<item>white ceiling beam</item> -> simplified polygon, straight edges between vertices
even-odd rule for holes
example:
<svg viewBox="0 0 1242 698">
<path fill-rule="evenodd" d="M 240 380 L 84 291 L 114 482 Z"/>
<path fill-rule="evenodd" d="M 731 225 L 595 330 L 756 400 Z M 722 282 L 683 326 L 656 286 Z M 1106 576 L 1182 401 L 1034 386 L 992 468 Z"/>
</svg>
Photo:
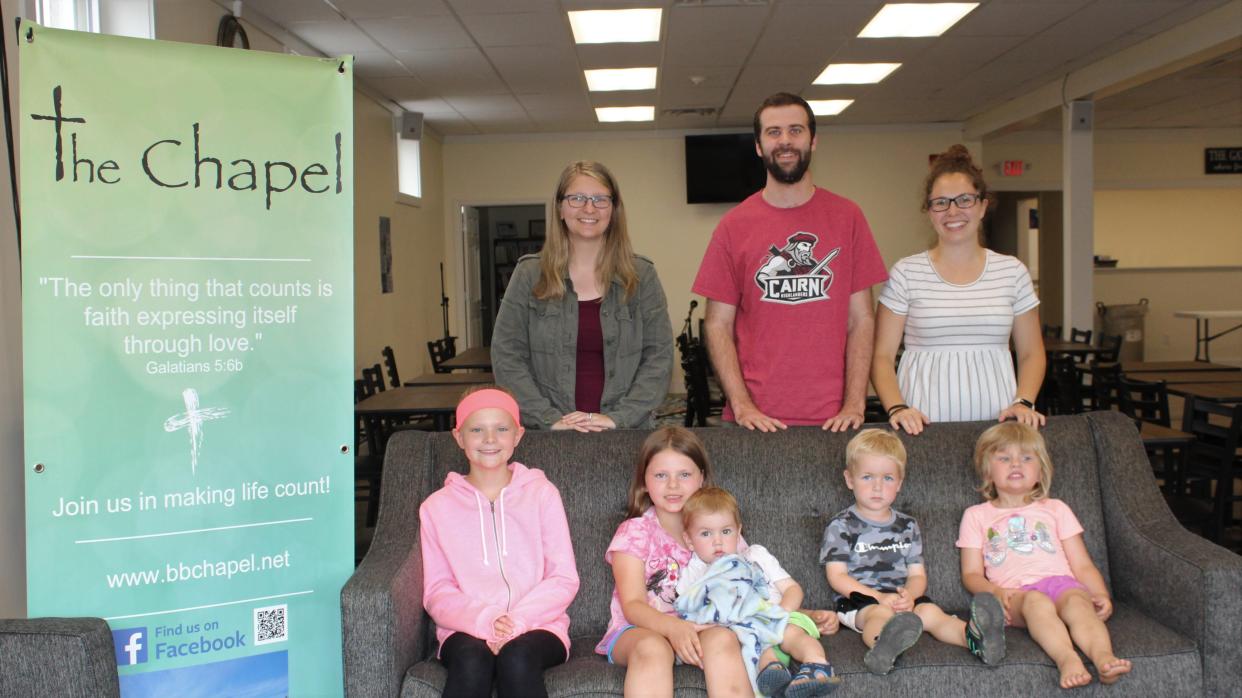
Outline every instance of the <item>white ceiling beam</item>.
<svg viewBox="0 0 1242 698">
<path fill-rule="evenodd" d="M 1163 32 L 1096 62 L 1073 71 L 1026 94 L 980 113 L 965 122 L 964 135 L 970 139 L 980 139 L 1076 99 L 1091 97 L 1097 98 L 1124 90 L 1242 47 L 1242 24 L 1237 20 L 1242 14 L 1242 0 L 1231 1 L 1186 23 Z"/>
</svg>

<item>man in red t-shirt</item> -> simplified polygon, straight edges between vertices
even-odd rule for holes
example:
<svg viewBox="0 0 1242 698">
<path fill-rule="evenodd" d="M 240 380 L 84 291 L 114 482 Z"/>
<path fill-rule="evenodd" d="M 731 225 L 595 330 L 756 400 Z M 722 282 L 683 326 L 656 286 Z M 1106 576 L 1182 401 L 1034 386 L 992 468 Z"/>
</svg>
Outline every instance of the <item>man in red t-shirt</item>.
<svg viewBox="0 0 1242 698">
<path fill-rule="evenodd" d="M 756 151 L 767 168 L 766 186 L 726 214 L 715 229 L 692 289 L 707 298 L 706 335 L 713 364 L 729 402 L 723 417 L 753 430 L 772 431 L 791 425 L 818 425 L 836 432 L 862 425 L 873 340 L 873 313 L 870 287 L 887 279 L 886 269 L 864 216 L 855 203 L 814 185 L 807 173 L 817 142 L 814 117 L 809 105 L 797 95 L 778 93 L 764 101 L 754 117 Z"/>
</svg>

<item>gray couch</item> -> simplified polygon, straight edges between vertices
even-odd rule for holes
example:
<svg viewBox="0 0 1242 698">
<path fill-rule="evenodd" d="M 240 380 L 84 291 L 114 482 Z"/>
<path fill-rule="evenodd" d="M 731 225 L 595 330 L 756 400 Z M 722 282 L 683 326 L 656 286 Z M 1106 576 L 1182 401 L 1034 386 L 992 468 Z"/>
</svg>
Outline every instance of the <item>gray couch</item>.
<svg viewBox="0 0 1242 698">
<path fill-rule="evenodd" d="M 1108 623 L 1118 655 L 1133 660 L 1133 672 L 1113 688 L 1095 682 L 1074 696 L 1242 696 L 1242 558 L 1183 530 L 1173 519 L 1158 492 L 1133 423 L 1113 412 L 1052 419 L 1045 432 L 1056 469 L 1052 492 L 1071 506 L 1084 525 L 1087 546 L 1114 593 L 1116 612 Z M 447 434 L 401 432 L 388 446 L 378 527 L 370 552 L 342 591 L 346 690 L 349 697 L 437 696 L 446 672 L 434 658 L 434 627 L 421 605 L 422 586 L 417 513 L 420 500 L 440 486 L 448 469 L 465 470 L 465 459 Z M 840 476 L 848 435 L 800 427 L 773 436 L 736 429 L 700 429 L 716 470 L 717 482 L 738 495 L 747 539 L 768 546 L 806 590 L 805 606 L 827 608 L 831 597 L 816 555 L 826 519 L 853 501 Z M 592 652 L 607 623 L 612 577 L 601 557 L 620 520 L 635 456 L 646 431 L 594 434 L 528 432 L 515 458 L 543 470 L 561 490 L 573 534 L 581 587 L 570 610 L 573 645 L 571 661 L 545 674 L 551 696 L 622 695 L 623 671 Z M 837 696 L 1058 695 L 1056 667 L 1023 630 L 1008 631 L 1008 657 L 1000 667 L 987 668 L 963 650 L 925 637 L 901 658 L 889 676 L 871 676 L 862 665 L 864 646 L 855 634 L 846 630 L 825 639 L 828 656 L 845 681 Z M 904 437 L 911 464 L 897 506 L 922 522 L 930 580 L 929 594 L 951 611 L 966 610 L 969 598 L 960 583 L 955 542 L 961 511 L 978 501 L 971 461 L 973 443 L 988 423 L 936 424 L 919 437 Z M 703 675 L 697 668 L 676 668 L 677 695 L 703 695 Z"/>
<path fill-rule="evenodd" d="M 99 618 L 39 618 L 35 619 L 0 619 L 0 698 L 39 696 L 54 696 L 66 698 L 115 698 L 120 695 L 117 668 L 111 631 L 105 621 Z"/>
</svg>

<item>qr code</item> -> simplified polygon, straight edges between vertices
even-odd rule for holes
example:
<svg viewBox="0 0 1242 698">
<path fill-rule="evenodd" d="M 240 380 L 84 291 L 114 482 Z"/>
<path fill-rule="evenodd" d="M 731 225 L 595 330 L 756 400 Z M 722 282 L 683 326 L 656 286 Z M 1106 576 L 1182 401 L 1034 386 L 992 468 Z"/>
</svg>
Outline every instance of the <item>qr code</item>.
<svg viewBox="0 0 1242 698">
<path fill-rule="evenodd" d="M 287 604 L 258 608 L 253 609 L 254 631 L 254 645 L 260 645 L 284 641 L 288 639 L 287 616 Z"/>
</svg>

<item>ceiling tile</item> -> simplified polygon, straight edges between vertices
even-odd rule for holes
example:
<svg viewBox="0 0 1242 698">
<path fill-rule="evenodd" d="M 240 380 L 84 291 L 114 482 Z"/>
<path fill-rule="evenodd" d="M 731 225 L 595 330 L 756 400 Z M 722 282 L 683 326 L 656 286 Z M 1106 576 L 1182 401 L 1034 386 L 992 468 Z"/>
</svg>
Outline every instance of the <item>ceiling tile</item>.
<svg viewBox="0 0 1242 698">
<path fill-rule="evenodd" d="M 675 6 L 668 14 L 668 24 L 665 36 L 665 58 L 672 63 L 694 63 L 720 65 L 741 65 L 759 36 L 769 11 L 769 6 Z"/>
<path fill-rule="evenodd" d="M 246 0 L 242 13 L 244 19 L 247 10 L 252 10 L 277 23 L 286 27 L 295 22 L 328 21 L 339 21 L 342 17 L 325 3 L 304 0 Z"/>
<path fill-rule="evenodd" d="M 520 93 L 553 91 L 572 88 L 585 91 L 585 79 L 578 67 L 572 48 L 530 47 L 496 47 L 486 49 L 487 55 L 511 90 Z"/>
<path fill-rule="evenodd" d="M 564 91 L 564 92 L 521 94 L 517 95 L 517 99 L 528 112 L 532 114 L 555 112 L 563 113 L 579 111 L 586 112 L 591 108 L 590 101 L 583 93 L 576 91 Z"/>
<path fill-rule="evenodd" d="M 428 118 L 434 117 L 439 118 L 459 118 L 460 116 L 448 103 L 438 97 L 418 100 L 405 100 L 398 102 L 402 107 L 409 111 L 421 112 Z"/>
<path fill-rule="evenodd" d="M 395 78 L 359 78 L 379 92 L 398 102 L 422 99 L 435 96 L 421 81 L 413 77 L 399 77 Z"/>
<path fill-rule="evenodd" d="M 454 17 L 422 17 L 420 18 L 401 18 L 360 20 L 357 24 L 385 48 L 394 53 L 401 51 L 474 47 L 474 42 Z"/>
<path fill-rule="evenodd" d="M 825 65 L 835 52 L 849 39 L 854 37 L 874 13 L 874 8 L 831 3 L 802 6 L 779 4 L 763 32 L 750 59 L 750 63 L 774 65 L 809 62 Z"/>
<path fill-rule="evenodd" d="M 525 117 L 525 112 L 519 102 L 512 95 L 466 95 L 464 96 L 447 96 L 443 99 L 459 112 L 468 115 L 473 122 L 476 117 L 514 118 Z"/>
<path fill-rule="evenodd" d="M 355 70 L 358 76 L 378 78 L 399 77 L 409 76 L 408 71 L 387 52 L 376 51 L 374 52 L 355 52 Z"/>
<path fill-rule="evenodd" d="M 546 46 L 569 47 L 573 44 L 568 22 L 563 15 L 554 12 L 529 13 L 487 14 L 462 15 L 462 22 L 478 44 L 485 47 L 524 46 Z"/>
<path fill-rule="evenodd" d="M 352 20 L 405 17 L 445 16 L 451 13 L 442 0 L 333 0 L 333 4 Z M 308 0 L 299 1 L 309 4 Z"/>
<path fill-rule="evenodd" d="M 490 14 L 503 14 L 517 12 L 540 12 L 555 11 L 558 3 L 554 0 L 447 0 L 448 4 L 460 15 Z"/>
<path fill-rule="evenodd" d="M 888 62 L 909 63 L 937 42 L 936 38 L 896 38 L 862 39 L 856 38 L 848 41 L 836 51 L 830 59 L 831 63 L 863 63 Z"/>
<path fill-rule="evenodd" d="M 993 2 L 982 4 L 944 34 L 946 40 L 952 41 L 962 37 L 1026 37 L 1038 33 L 1059 22 L 1080 9 L 1085 2 L 1049 2 L 1045 0 L 1030 0 L 1023 2 Z"/>
<path fill-rule="evenodd" d="M 422 51 L 398 51 L 394 55 L 436 94 L 507 94 L 508 90 L 484 55 L 475 48 L 458 48 Z"/>
<path fill-rule="evenodd" d="M 653 42 L 648 43 L 585 44 L 576 46 L 579 61 L 583 69 L 604 68 L 621 68 L 659 66 L 662 58 L 661 44 Z"/>
<path fill-rule="evenodd" d="M 360 52 L 374 52 L 381 49 L 353 23 L 338 18 L 332 21 L 310 22 L 298 22 L 287 25 L 290 32 L 326 55 L 336 55 Z"/>
</svg>

